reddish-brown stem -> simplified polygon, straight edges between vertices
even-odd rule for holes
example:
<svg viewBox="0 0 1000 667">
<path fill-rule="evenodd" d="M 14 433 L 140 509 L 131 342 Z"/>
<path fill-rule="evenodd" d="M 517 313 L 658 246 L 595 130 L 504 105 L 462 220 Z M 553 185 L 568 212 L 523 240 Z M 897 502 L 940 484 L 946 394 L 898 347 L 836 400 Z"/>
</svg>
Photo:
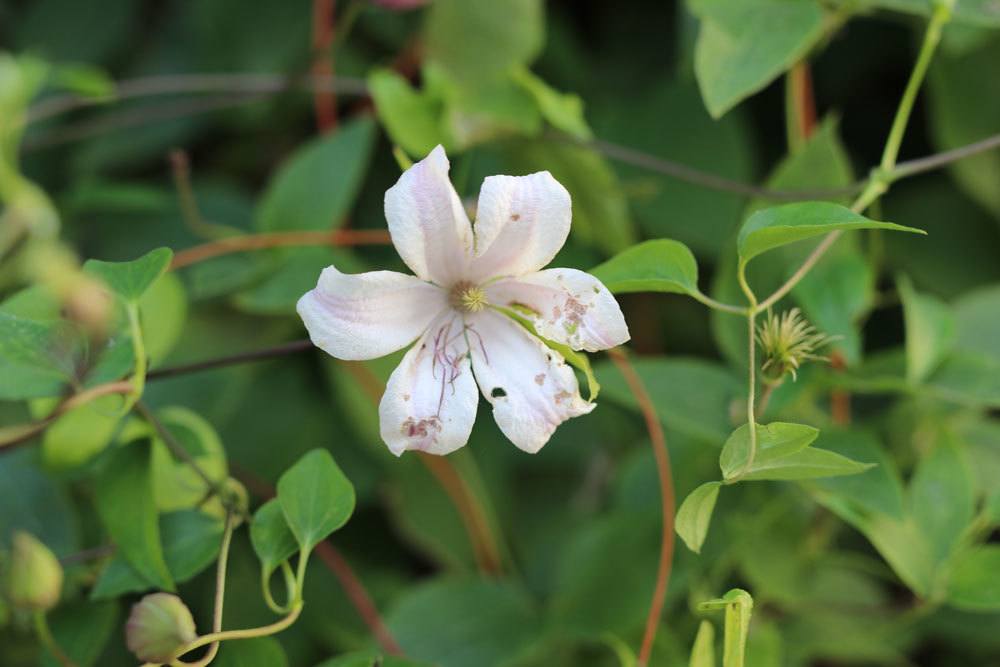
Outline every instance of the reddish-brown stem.
<svg viewBox="0 0 1000 667">
<path fill-rule="evenodd" d="M 334 72 L 333 55 L 335 0 L 314 0 L 312 16 L 312 36 L 314 55 L 312 74 L 316 77 L 332 77 Z M 314 106 L 318 128 L 321 132 L 326 133 L 335 129 L 337 124 L 336 101 L 335 92 L 331 90 L 322 91 L 316 90 L 314 94 Z"/>
<path fill-rule="evenodd" d="M 315 550 L 321 561 L 336 577 L 356 610 L 383 650 L 392 655 L 402 656 L 403 652 L 389 631 L 371 597 L 356 573 L 336 547 L 327 540 L 316 545 Z M 247 471 L 233 465 L 233 472 L 250 491 L 262 499 L 269 499 L 275 497 L 275 488 L 266 481 Z"/>
<path fill-rule="evenodd" d="M 795 132 L 804 140 L 810 138 L 816 127 L 816 112 L 811 73 L 808 61 L 803 60 L 795 64 L 789 72 L 790 82 L 795 107 L 797 112 L 795 116 L 796 127 Z"/>
<path fill-rule="evenodd" d="M 444 457 L 419 453 L 418 458 L 437 480 L 451 501 L 459 515 L 468 536 L 478 568 L 482 573 L 494 573 L 499 571 L 501 562 L 499 551 L 484 510 L 480 505 L 476 497 L 448 459 Z M 380 380 L 361 362 L 341 362 L 343 367 L 349 372 L 372 402 L 377 406 L 380 401 L 384 388 Z"/>
<path fill-rule="evenodd" d="M 838 425 L 848 425 L 851 420 L 850 394 L 846 390 L 840 389 L 833 389 L 830 394 L 831 412 L 831 417 L 834 423 Z M 846 368 L 846 360 L 843 354 L 840 350 L 834 350 L 830 355 L 830 364 L 833 370 L 837 372 L 843 372 Z"/>
<path fill-rule="evenodd" d="M 342 246 L 369 245 L 384 245 L 390 243 L 389 233 L 384 230 L 335 230 L 333 231 L 298 231 L 265 233 L 232 237 L 213 241 L 177 252 L 171 265 L 171 269 L 177 269 L 220 256 L 240 252 L 279 247 L 323 245 Z"/>
<path fill-rule="evenodd" d="M 661 545 L 656 581 L 637 663 L 638 667 L 646 667 L 650 657 L 661 616 L 670 576 L 674 546 L 674 527 L 675 501 L 669 456 L 663 431 L 651 399 L 643 383 L 621 348 L 609 349 L 609 356 L 624 377 L 642 412 L 651 441 L 660 484 L 662 520 Z"/>
</svg>

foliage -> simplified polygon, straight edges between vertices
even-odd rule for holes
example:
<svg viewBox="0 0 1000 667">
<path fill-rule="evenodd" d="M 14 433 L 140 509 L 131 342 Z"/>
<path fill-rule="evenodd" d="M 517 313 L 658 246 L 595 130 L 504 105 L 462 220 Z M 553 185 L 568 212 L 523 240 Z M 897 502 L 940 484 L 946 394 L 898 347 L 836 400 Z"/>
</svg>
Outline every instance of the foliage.
<svg viewBox="0 0 1000 667">
<path fill-rule="evenodd" d="M 717 0 L 546 3 L 541 0 L 363 0 L 170 3 L 40 0 L 0 4 L 0 607 L 0 662 L 4 665 L 131 665 L 136 659 L 189 664 L 348 667 L 660 667 L 803 667 L 825 664 L 986 665 L 1000 653 L 1000 487 L 1000 156 L 999 11 L 992 0 Z M 397 357 L 344 363 L 309 346 L 294 305 L 330 263 L 346 273 L 405 268 L 387 245 L 384 194 L 404 168 L 441 144 L 451 157 L 451 178 L 469 210 L 484 176 L 549 170 L 572 196 L 573 227 L 556 265 L 588 270 L 618 297 L 631 331 L 633 353 L 594 358 L 549 340 L 600 402 L 592 413 L 562 424 L 540 454 L 529 456 L 509 446 L 490 419 L 478 419 L 467 447 L 446 457 L 389 454 L 379 435 L 378 402 Z M 533 332 L 524 312 L 505 311 Z"/>
</svg>

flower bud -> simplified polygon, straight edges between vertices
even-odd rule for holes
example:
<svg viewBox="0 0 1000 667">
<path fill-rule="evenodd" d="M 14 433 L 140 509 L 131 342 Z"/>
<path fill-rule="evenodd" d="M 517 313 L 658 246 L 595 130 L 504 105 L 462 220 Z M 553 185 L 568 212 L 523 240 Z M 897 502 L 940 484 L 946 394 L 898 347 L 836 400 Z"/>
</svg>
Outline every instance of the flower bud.
<svg viewBox="0 0 1000 667">
<path fill-rule="evenodd" d="M 827 358 L 816 354 L 817 349 L 830 343 L 834 338 L 817 331 L 801 314 L 797 307 L 776 316 L 769 312 L 767 318 L 756 330 L 756 340 L 762 351 L 762 370 L 765 382 L 776 383 L 781 382 L 786 374 L 790 374 L 795 381 L 797 372 L 803 363 L 809 360 L 825 360 Z"/>
<path fill-rule="evenodd" d="M 155 663 L 168 663 L 176 657 L 177 651 L 197 637 L 194 621 L 190 612 L 181 599 L 176 595 L 159 592 L 144 596 L 140 601 L 133 606 L 126 624 L 126 645 L 140 661 Z"/>
<path fill-rule="evenodd" d="M 13 536 L 12 547 L 5 577 L 5 587 L 7 600 L 13 607 L 25 610 L 36 610 L 47 611 L 55 607 L 59 600 L 63 581 L 63 570 L 57 558 L 45 545 L 29 533 L 18 531 Z"/>
</svg>

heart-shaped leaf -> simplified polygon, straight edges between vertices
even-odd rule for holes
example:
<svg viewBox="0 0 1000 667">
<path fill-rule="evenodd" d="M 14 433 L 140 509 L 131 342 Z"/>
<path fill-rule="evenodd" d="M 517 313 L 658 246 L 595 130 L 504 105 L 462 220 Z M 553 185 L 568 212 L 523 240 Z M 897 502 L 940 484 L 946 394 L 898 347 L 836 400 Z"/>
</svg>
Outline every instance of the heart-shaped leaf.
<svg viewBox="0 0 1000 667">
<path fill-rule="evenodd" d="M 135 303 L 155 281 L 167 271 L 174 254 L 169 248 L 157 248 L 137 259 L 127 262 L 108 262 L 92 259 L 87 261 L 83 267 L 86 272 L 100 279 L 113 291 L 128 303 Z"/>
<path fill-rule="evenodd" d="M 678 534 L 689 548 L 696 553 L 700 553 L 701 547 L 706 537 L 721 484 L 717 481 L 711 481 L 701 485 L 689 494 L 682 503 L 676 515 L 675 528 Z"/>
<path fill-rule="evenodd" d="M 314 449 L 306 454 L 280 477 L 277 487 L 277 497 L 289 528 L 303 551 L 309 551 L 319 542 L 346 523 L 353 511 L 355 504 L 355 494 L 353 486 L 326 450 Z"/>
</svg>

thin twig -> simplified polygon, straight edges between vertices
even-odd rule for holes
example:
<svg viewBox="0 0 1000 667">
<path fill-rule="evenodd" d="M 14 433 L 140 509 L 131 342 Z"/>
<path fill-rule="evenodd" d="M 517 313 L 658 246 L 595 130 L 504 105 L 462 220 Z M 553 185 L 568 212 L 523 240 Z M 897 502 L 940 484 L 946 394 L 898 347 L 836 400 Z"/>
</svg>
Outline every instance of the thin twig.
<svg viewBox="0 0 1000 667">
<path fill-rule="evenodd" d="M 597 139 L 584 142 L 564 136 L 565 140 L 591 147 L 600 153 L 615 160 L 662 174 L 696 185 L 710 189 L 729 192 L 739 195 L 777 200 L 798 201 L 812 199 L 823 199 L 838 198 L 858 192 L 863 184 L 856 184 L 842 188 L 798 190 L 778 190 L 744 183 L 699 170 L 683 164 L 663 159 L 638 150 Z"/>
<path fill-rule="evenodd" d="M 224 93 L 239 95 L 246 94 L 275 94 L 290 90 L 318 91 L 334 91 L 342 94 L 367 95 L 367 87 L 363 79 L 348 77 L 293 76 L 281 74 L 233 73 L 195 73 L 187 74 L 153 75 L 124 80 L 116 83 L 114 93 L 106 98 L 84 97 L 73 94 L 59 95 L 43 99 L 30 108 L 27 115 L 27 123 L 32 124 L 78 109 L 121 102 L 133 99 L 166 95 Z"/>
<path fill-rule="evenodd" d="M 982 140 L 960 147 L 948 150 L 925 157 L 901 162 L 897 164 L 891 175 L 893 181 L 934 170 L 971 156 L 1000 147 L 1000 133 Z"/>
<path fill-rule="evenodd" d="M 339 229 L 331 231 L 299 231 L 264 233 L 224 238 L 182 250 L 175 254 L 171 265 L 171 269 L 179 269 L 209 259 L 232 253 L 279 247 L 324 245 L 337 246 L 382 245 L 390 243 L 389 233 L 384 230 L 353 230 Z"/>
<path fill-rule="evenodd" d="M 333 77 L 334 73 L 332 47 L 335 34 L 334 27 L 336 0 L 313 0 L 312 27 L 312 34 L 314 57 L 312 72 L 314 77 Z M 313 97 L 315 115 L 320 132 L 326 133 L 335 129 L 337 125 L 336 100 L 335 92 L 331 90 L 320 91 L 316 90 Z"/>
<path fill-rule="evenodd" d="M 660 550 L 656 582 L 646 621 L 644 634 L 637 662 L 638 667 L 646 667 L 650 657 L 661 616 L 670 576 L 674 546 L 674 524 L 675 500 L 669 455 L 663 430 L 651 399 L 642 380 L 629 361 L 622 348 L 614 348 L 608 351 L 609 356 L 624 377 L 642 412 L 650 438 L 656 462 L 661 495 L 662 528 Z"/>
<path fill-rule="evenodd" d="M 189 363 L 150 371 L 146 376 L 149 381 L 169 378 L 248 362 L 261 361 L 306 351 L 314 348 L 310 340 L 304 339 L 266 348 Z"/>
</svg>

